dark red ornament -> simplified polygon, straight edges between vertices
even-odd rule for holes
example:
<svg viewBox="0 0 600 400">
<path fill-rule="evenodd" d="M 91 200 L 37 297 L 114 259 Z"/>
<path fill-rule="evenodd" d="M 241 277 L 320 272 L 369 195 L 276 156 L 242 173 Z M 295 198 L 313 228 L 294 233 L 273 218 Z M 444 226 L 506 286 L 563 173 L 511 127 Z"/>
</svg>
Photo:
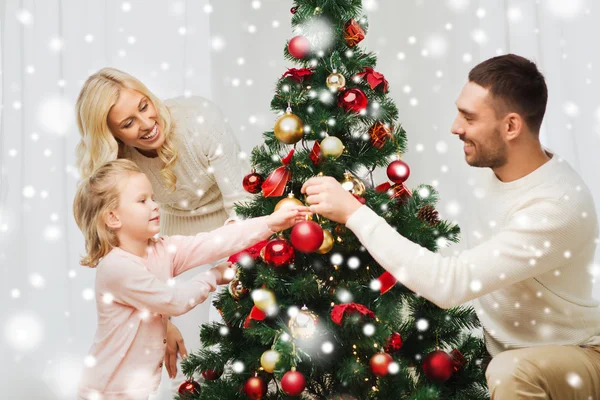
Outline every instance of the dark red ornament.
<svg viewBox="0 0 600 400">
<path fill-rule="evenodd" d="M 394 353 L 398 351 L 402 348 L 403 343 L 401 335 L 397 332 L 393 332 L 387 340 L 386 346 L 385 347 L 385 351 L 388 353 Z"/>
<path fill-rule="evenodd" d="M 376 71 L 370 67 L 365 67 L 364 70 L 366 71 L 355 75 L 362 78 L 366 77 L 368 83 L 372 90 L 381 85 L 385 94 L 388 90 L 388 81 L 385 79 L 384 75 Z"/>
<path fill-rule="evenodd" d="M 294 248 L 285 238 L 277 238 L 269 241 L 261 252 L 261 256 L 266 263 L 277 268 L 288 266 L 294 262 L 295 256 Z"/>
<path fill-rule="evenodd" d="M 365 38 L 365 33 L 361 26 L 353 19 L 351 19 L 344 25 L 344 38 L 346 42 L 349 47 L 354 47 Z"/>
<path fill-rule="evenodd" d="M 376 148 L 381 150 L 387 141 L 392 138 L 392 134 L 390 129 L 387 125 L 383 123 L 378 121 L 369 129 L 369 135 L 371 140 L 371 144 Z"/>
<path fill-rule="evenodd" d="M 444 351 L 437 350 L 428 354 L 423 361 L 422 367 L 425 374 L 429 380 L 436 382 L 445 382 L 451 377 L 454 371 L 454 364 L 452 358 Z"/>
<path fill-rule="evenodd" d="M 288 372 L 282 377 L 281 382 L 282 390 L 289 396 L 296 396 L 300 394 L 304 391 L 306 383 L 305 379 L 302 373 L 299 372 L 294 369 Z"/>
<path fill-rule="evenodd" d="M 315 166 L 319 163 L 321 156 L 321 154 L 320 143 L 316 140 L 309 156 L 309 157 Z"/>
<path fill-rule="evenodd" d="M 387 175 L 390 180 L 395 183 L 403 183 L 409 178 L 410 174 L 410 167 L 404 161 L 400 160 L 396 160 L 389 164 L 387 171 Z"/>
<path fill-rule="evenodd" d="M 462 354 L 458 349 L 453 349 L 449 354 L 452 359 L 454 372 L 457 372 L 464 367 L 467 363 L 467 361 Z"/>
<path fill-rule="evenodd" d="M 261 254 L 262 249 L 265 247 L 268 242 L 267 239 L 259 242 L 254 245 L 243 250 L 230 256 L 227 261 L 233 264 L 238 263 L 246 257 L 248 257 L 253 260 L 255 260 L 259 258 Z"/>
<path fill-rule="evenodd" d="M 209 369 L 202 372 L 202 376 L 207 380 L 211 381 L 216 380 L 222 375 L 222 371 L 221 371 Z"/>
<path fill-rule="evenodd" d="M 298 59 L 302 59 L 308 56 L 310 52 L 311 47 L 310 42 L 306 37 L 302 36 L 295 36 L 289 41 L 288 46 L 288 50 L 290 54 L 294 57 Z"/>
<path fill-rule="evenodd" d="M 303 253 L 311 253 L 318 250 L 323 242 L 324 236 L 322 227 L 317 223 L 313 221 L 301 221 L 292 228 L 290 238 L 294 248 Z"/>
<path fill-rule="evenodd" d="M 247 396 L 251 399 L 256 400 L 262 399 L 266 395 L 267 391 L 267 387 L 264 381 L 260 377 L 256 376 L 255 377 L 249 378 L 244 385 L 244 391 Z"/>
<path fill-rule="evenodd" d="M 192 380 L 186 380 L 179 385 L 178 391 L 179 397 L 183 400 L 193 399 L 195 397 L 200 393 L 201 387 L 196 381 Z"/>
<path fill-rule="evenodd" d="M 290 10 L 291 13 L 294 14 L 297 12 L 298 8 L 298 6 L 294 6 L 296 7 L 292 7 Z"/>
<path fill-rule="evenodd" d="M 374 375 L 381 377 L 389 374 L 389 365 L 393 362 L 393 358 L 389 354 L 385 353 L 377 353 L 371 357 L 370 362 L 371 371 L 372 371 Z"/>
<path fill-rule="evenodd" d="M 362 90 L 358 88 L 351 88 L 341 92 L 338 99 L 338 105 L 348 111 L 359 113 L 367 108 L 368 100 L 366 96 Z"/>
<path fill-rule="evenodd" d="M 386 293 L 394 287 L 397 282 L 397 279 L 392 275 L 388 272 L 386 270 L 378 279 L 380 286 L 380 294 L 384 294 Z"/>
<path fill-rule="evenodd" d="M 243 180 L 243 186 L 246 191 L 253 194 L 257 194 L 261 191 L 261 187 L 264 181 L 264 178 L 258 174 L 253 170 L 250 174 L 246 175 Z"/>
</svg>

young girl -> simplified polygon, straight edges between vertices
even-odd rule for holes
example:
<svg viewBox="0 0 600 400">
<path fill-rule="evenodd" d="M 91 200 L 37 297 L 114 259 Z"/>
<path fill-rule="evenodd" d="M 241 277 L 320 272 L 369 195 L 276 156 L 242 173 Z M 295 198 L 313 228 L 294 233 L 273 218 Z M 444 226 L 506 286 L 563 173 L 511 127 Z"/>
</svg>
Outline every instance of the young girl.
<svg viewBox="0 0 600 400">
<path fill-rule="evenodd" d="M 278 211 L 266 217 L 254 218 L 194 236 L 175 236 L 155 238 L 160 228 L 159 206 L 154 200 L 151 183 L 133 161 L 121 159 L 106 163 L 79 185 L 74 202 L 74 214 L 77 224 L 84 235 L 87 254 L 81 260 L 82 266 L 97 267 L 96 292 L 98 316 L 98 326 L 90 354 L 87 359 L 79 391 L 79 400 L 147 399 L 158 388 L 166 345 L 166 331 L 168 316 L 183 314 L 204 301 L 217 285 L 229 282 L 235 271 L 223 265 L 199 274 L 184 282 L 176 282 L 173 278 L 185 271 L 237 252 L 271 236 L 275 232 L 289 228 L 306 215 L 307 209 L 302 207 Z"/>
</svg>

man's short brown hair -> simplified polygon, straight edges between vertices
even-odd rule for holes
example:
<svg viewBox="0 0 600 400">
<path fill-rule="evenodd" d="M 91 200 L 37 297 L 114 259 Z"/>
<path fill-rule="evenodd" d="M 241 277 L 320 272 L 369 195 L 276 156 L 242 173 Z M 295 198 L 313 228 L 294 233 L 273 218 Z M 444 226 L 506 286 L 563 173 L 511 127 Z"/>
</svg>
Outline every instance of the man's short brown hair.
<svg viewBox="0 0 600 400">
<path fill-rule="evenodd" d="M 548 92 L 544 77 L 538 69 L 535 63 L 518 55 L 509 54 L 491 58 L 475 66 L 469 73 L 469 81 L 489 90 L 495 103 L 496 114 L 505 114 L 512 111 L 521 115 L 532 132 L 538 134 L 540 129 L 547 105 Z"/>
</svg>

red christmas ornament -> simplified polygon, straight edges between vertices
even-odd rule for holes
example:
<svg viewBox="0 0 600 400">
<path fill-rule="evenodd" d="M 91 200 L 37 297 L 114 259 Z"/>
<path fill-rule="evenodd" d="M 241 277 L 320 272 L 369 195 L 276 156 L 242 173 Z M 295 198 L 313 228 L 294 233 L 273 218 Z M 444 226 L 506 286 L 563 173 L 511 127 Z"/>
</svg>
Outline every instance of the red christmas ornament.
<svg viewBox="0 0 600 400">
<path fill-rule="evenodd" d="M 385 351 L 388 353 L 394 353 L 398 351 L 402 348 L 403 341 L 401 335 L 397 332 L 393 332 L 388 339 L 385 347 Z"/>
<path fill-rule="evenodd" d="M 304 253 L 311 253 L 317 251 L 320 247 L 324 238 L 323 228 L 317 223 L 313 221 L 301 221 L 294 226 L 290 234 L 291 241 L 295 249 Z"/>
<path fill-rule="evenodd" d="M 203 377 L 207 380 L 211 381 L 216 380 L 222 375 L 222 371 L 212 370 L 213 369 L 209 369 L 207 370 L 206 370 L 201 373 Z"/>
<path fill-rule="evenodd" d="M 285 239 L 281 238 L 277 238 L 269 241 L 260 253 L 265 262 L 274 267 L 278 268 L 287 266 L 293 263 L 295 258 L 295 254 L 294 247 Z"/>
<path fill-rule="evenodd" d="M 299 69 L 293 68 L 289 68 L 283 75 L 280 79 L 289 78 L 295 81 L 296 82 L 301 83 L 303 82 L 305 78 L 309 78 L 313 73 L 313 70 L 309 68 L 303 68 Z"/>
<path fill-rule="evenodd" d="M 281 382 L 282 389 L 287 395 L 292 396 L 296 396 L 300 394 L 304 391 L 306 383 L 305 379 L 302 373 L 298 372 L 293 367 L 292 370 L 288 372 L 282 377 Z"/>
<path fill-rule="evenodd" d="M 377 353 L 371 357 L 370 362 L 371 371 L 372 371 L 374 375 L 381 377 L 389 374 L 389 365 L 393 362 L 393 358 L 389 354 L 385 353 Z"/>
<path fill-rule="evenodd" d="M 371 143 L 375 148 L 380 149 L 384 146 L 387 141 L 392 138 L 392 134 L 390 128 L 385 124 L 381 122 L 378 122 L 369 129 L 369 134 L 371 139 Z"/>
<path fill-rule="evenodd" d="M 358 196 L 354 194 L 353 195 L 360 203 L 364 205 L 365 203 L 366 205 L 366 199 L 362 197 Z"/>
<path fill-rule="evenodd" d="M 193 399 L 195 397 L 200 393 L 201 387 L 196 381 L 192 380 L 186 380 L 181 383 L 178 390 L 179 397 L 183 400 Z"/>
<path fill-rule="evenodd" d="M 260 377 L 256 376 L 247 380 L 244 386 L 244 391 L 247 396 L 251 399 L 256 400 L 262 399 L 266 395 L 267 391 L 267 387 L 264 381 Z"/>
<path fill-rule="evenodd" d="M 288 44 L 288 50 L 290 54 L 294 57 L 298 59 L 302 59 L 306 57 L 310 52 L 311 45 L 309 41 L 306 37 L 302 36 L 296 36 L 290 40 Z"/>
<path fill-rule="evenodd" d="M 366 96 L 362 90 L 358 88 L 351 88 L 341 92 L 338 99 L 338 105 L 348 111 L 359 113 L 363 110 L 365 110 L 368 104 L 368 100 Z"/>
<path fill-rule="evenodd" d="M 365 67 L 364 70 L 366 71 L 355 75 L 362 78 L 366 77 L 367 81 L 372 90 L 379 86 L 383 84 L 383 91 L 385 94 L 388 90 L 388 82 L 385 78 L 384 75 L 376 71 L 370 67 Z"/>
<path fill-rule="evenodd" d="M 257 194 L 261 191 L 261 187 L 264 181 L 264 178 L 258 174 L 253 170 L 250 174 L 246 175 L 243 180 L 243 186 L 246 191 L 253 194 Z"/>
<path fill-rule="evenodd" d="M 395 183 L 403 183 L 409 178 L 410 174 L 410 167 L 406 163 L 401 160 L 396 160 L 389 164 L 387 171 L 387 175 L 390 180 Z"/>
<path fill-rule="evenodd" d="M 290 10 L 291 13 L 294 14 L 297 12 L 298 6 L 294 6 L 296 7 L 292 7 Z"/>
<path fill-rule="evenodd" d="M 347 312 L 354 312 L 371 318 L 375 318 L 375 314 L 369 309 L 363 305 L 355 303 L 347 303 L 345 304 L 337 305 L 333 307 L 331 314 L 331 318 L 333 322 L 341 326 L 343 318 Z"/>
<path fill-rule="evenodd" d="M 286 157 L 282 159 L 283 166 L 278 168 L 270 174 L 266 181 L 262 185 L 262 189 L 264 197 L 278 197 L 282 196 L 285 191 L 285 187 L 291 178 L 291 173 L 287 167 L 290 163 L 295 150 L 291 148 L 291 150 Z"/>
<path fill-rule="evenodd" d="M 346 42 L 349 47 L 354 47 L 365 38 L 365 33 L 361 26 L 353 19 L 351 19 L 344 25 L 344 31 L 345 33 L 344 38 Z"/>
<path fill-rule="evenodd" d="M 445 382 L 451 377 L 454 371 L 454 364 L 452 358 L 445 352 L 437 350 L 428 354 L 423 361 L 422 367 L 425 374 L 429 380 L 436 382 Z"/>
<path fill-rule="evenodd" d="M 262 250 L 268 242 L 267 240 L 263 240 L 252 246 L 230 256 L 227 261 L 233 263 L 231 264 L 239 263 L 242 259 L 246 257 L 250 257 L 250 259 L 255 260 L 259 258 Z"/>
</svg>

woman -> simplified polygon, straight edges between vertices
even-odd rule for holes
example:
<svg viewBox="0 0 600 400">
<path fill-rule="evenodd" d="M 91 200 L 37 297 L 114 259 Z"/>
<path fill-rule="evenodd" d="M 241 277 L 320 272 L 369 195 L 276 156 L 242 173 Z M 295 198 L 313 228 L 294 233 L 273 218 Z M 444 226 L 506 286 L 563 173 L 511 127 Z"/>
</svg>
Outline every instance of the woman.
<svg viewBox="0 0 600 400">
<path fill-rule="evenodd" d="M 135 162 L 150 180 L 157 200 L 161 208 L 160 231 L 162 235 L 189 235 L 212 230 L 235 219 L 233 204 L 249 198 L 242 186 L 243 175 L 249 171 L 249 164 L 240 156 L 240 147 L 224 117 L 214 104 L 200 97 L 178 98 L 162 101 L 152 94 L 142 82 L 127 73 L 111 68 L 104 68 L 89 77 L 83 86 L 76 104 L 77 121 L 81 137 L 77 150 L 77 163 L 82 178 L 86 178 L 105 162 L 119 158 L 126 158 Z M 179 317 L 173 317 L 168 326 L 165 364 L 169 375 L 173 380 L 173 391 L 185 379 L 178 364 L 187 354 L 186 345 L 192 348 L 200 347 L 198 326 L 209 321 L 210 301 Z"/>
</svg>

